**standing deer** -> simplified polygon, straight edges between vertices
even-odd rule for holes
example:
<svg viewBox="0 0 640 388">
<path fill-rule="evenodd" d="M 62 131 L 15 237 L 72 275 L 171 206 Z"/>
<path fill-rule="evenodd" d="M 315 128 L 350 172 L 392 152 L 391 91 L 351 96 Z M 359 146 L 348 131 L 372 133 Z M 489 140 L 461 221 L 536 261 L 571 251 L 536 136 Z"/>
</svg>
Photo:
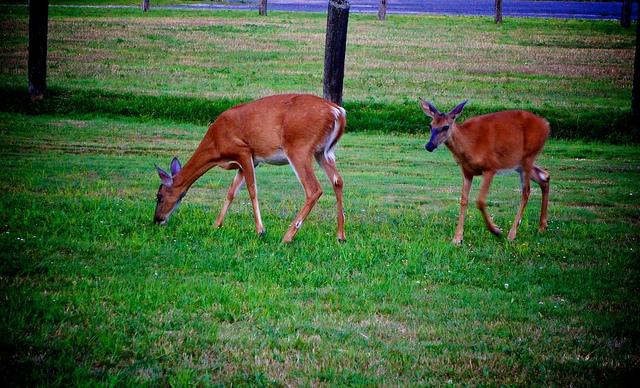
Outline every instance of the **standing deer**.
<svg viewBox="0 0 640 388">
<path fill-rule="evenodd" d="M 481 212 L 488 229 L 497 236 L 502 232 L 494 223 L 486 209 L 486 197 L 493 177 L 499 172 L 514 170 L 519 173 L 522 192 L 522 199 L 513 224 L 508 235 L 509 241 L 514 239 L 530 194 L 530 179 L 535 181 L 542 189 L 542 200 L 539 230 L 544 231 L 547 227 L 547 212 L 550 176 L 548 172 L 533 163 L 541 151 L 550 132 L 549 121 L 530 112 L 520 110 L 504 111 L 473 117 L 459 125 L 454 121 L 462 112 L 467 100 L 457 105 L 450 113 L 442 113 L 432 104 L 420 98 L 421 106 L 426 115 L 432 118 L 430 141 L 425 145 L 426 151 L 433 152 L 442 142 L 448 147 L 462 171 L 463 181 L 460 212 L 453 243 L 460 244 L 463 238 L 464 221 L 470 188 L 474 176 L 482 175 L 483 179 L 477 201 L 477 207 Z"/>
<path fill-rule="evenodd" d="M 322 190 L 313 170 L 313 158 L 323 168 L 333 186 L 337 203 L 337 237 L 340 242 L 345 241 L 342 196 L 343 181 L 336 167 L 334 149 L 345 129 L 346 113 L 342 107 L 316 96 L 300 94 L 286 94 L 267 97 L 231 108 L 221 114 L 209 128 L 203 139 L 190 159 L 182 169 L 177 157 L 172 160 L 170 174 L 155 166 L 162 182 L 157 194 L 157 202 L 154 219 L 155 223 L 164 225 L 192 184 L 207 171 L 216 166 L 229 170 L 234 169 L 239 170 L 229 188 L 223 206 L 213 226 L 221 227 L 228 209 L 242 184 L 246 182 L 254 213 L 254 219 L 257 233 L 263 235 L 265 231 L 261 218 L 256 187 L 255 168 L 262 163 L 281 165 L 290 164 L 305 191 L 306 201 L 283 237 L 283 242 L 291 242 L 307 216 L 322 194 Z"/>
</svg>

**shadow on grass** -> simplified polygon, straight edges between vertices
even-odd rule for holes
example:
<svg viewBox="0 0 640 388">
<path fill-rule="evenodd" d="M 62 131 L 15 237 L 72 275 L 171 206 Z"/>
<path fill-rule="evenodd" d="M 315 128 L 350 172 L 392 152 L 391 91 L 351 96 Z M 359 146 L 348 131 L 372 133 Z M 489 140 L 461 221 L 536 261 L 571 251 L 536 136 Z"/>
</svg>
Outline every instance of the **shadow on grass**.
<svg viewBox="0 0 640 388">
<path fill-rule="evenodd" d="M 13 113 L 34 114 L 82 115 L 90 114 L 128 116 L 139 119 L 162 120 L 191 123 L 204 126 L 214 121 L 217 116 L 227 109 L 238 104 L 250 101 L 250 99 L 232 99 L 226 98 L 210 99 L 201 97 L 140 95 L 99 90 L 62 89 L 56 88 L 50 89 L 44 101 L 31 104 L 26 88 L 0 88 L 0 110 Z M 640 131 L 632 128 L 632 122 L 630 109 L 611 108 L 607 110 L 583 111 L 546 107 L 542 109 L 528 109 L 548 119 L 552 128 L 552 137 L 558 139 L 579 139 L 605 141 L 613 143 L 640 142 Z M 385 133 L 426 133 L 428 129 L 428 121 L 420 110 L 417 102 L 407 101 L 400 103 L 356 102 L 347 101 L 344 105 L 348 113 L 348 131 L 353 132 L 371 131 Z M 465 110 L 465 118 L 510 108 L 501 106 L 479 106 L 469 105 Z"/>
</svg>

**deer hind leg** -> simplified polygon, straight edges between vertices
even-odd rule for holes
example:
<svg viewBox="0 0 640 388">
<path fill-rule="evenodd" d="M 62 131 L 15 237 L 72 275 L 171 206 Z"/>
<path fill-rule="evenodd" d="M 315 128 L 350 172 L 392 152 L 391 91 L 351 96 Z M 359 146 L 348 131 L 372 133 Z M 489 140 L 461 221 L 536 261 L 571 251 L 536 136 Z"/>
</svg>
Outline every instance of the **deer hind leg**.
<svg viewBox="0 0 640 388">
<path fill-rule="evenodd" d="M 229 188 L 222 208 L 214 224 L 215 228 L 220 228 L 222 225 L 227 212 L 229 208 L 235 197 L 244 183 L 245 182 L 245 178 L 242 170 L 238 170 Z"/>
<path fill-rule="evenodd" d="M 532 168 L 530 164 L 521 167 L 517 170 L 520 174 L 521 190 L 522 196 L 520 205 L 518 210 L 513 224 L 509 232 L 508 237 L 509 240 L 514 240 L 517 233 L 517 229 L 519 225 L 530 195 L 530 183 Z"/>
<path fill-rule="evenodd" d="M 284 236 L 282 241 L 286 243 L 291 242 L 304 221 L 322 194 L 322 189 L 313 171 L 312 160 L 309 154 L 309 157 L 299 158 L 290 158 L 289 160 L 305 192 L 305 203 L 303 207 L 296 216 Z"/>
<path fill-rule="evenodd" d="M 547 228 L 547 212 L 549 196 L 550 186 L 550 175 L 547 171 L 536 165 L 533 165 L 533 170 L 531 175 L 531 179 L 537 183 L 540 187 L 542 192 L 542 200 L 541 209 L 539 230 L 544 232 Z"/>
<path fill-rule="evenodd" d="M 324 153 L 320 152 L 315 156 L 318 163 L 324 170 L 334 190 L 336 198 L 337 214 L 337 238 L 339 242 L 343 242 L 347 240 L 345 239 L 344 224 L 343 195 L 343 180 L 336 167 L 335 161 L 325 158 Z"/>
<path fill-rule="evenodd" d="M 486 199 L 489 188 L 491 184 L 492 180 L 496 173 L 495 171 L 488 171 L 483 174 L 483 178 L 478 197 L 477 202 L 477 206 L 481 213 L 484 219 L 485 223 L 487 227 L 493 234 L 497 235 L 501 235 L 501 230 L 496 226 L 488 212 L 486 208 Z"/>
<path fill-rule="evenodd" d="M 461 198 L 460 205 L 460 212 L 456 229 L 454 237 L 452 242 L 457 245 L 461 244 L 463 237 L 464 223 L 465 215 L 468 203 L 468 199 L 469 193 L 472 185 L 473 175 L 468 175 L 463 173 L 463 185 Z"/>
</svg>

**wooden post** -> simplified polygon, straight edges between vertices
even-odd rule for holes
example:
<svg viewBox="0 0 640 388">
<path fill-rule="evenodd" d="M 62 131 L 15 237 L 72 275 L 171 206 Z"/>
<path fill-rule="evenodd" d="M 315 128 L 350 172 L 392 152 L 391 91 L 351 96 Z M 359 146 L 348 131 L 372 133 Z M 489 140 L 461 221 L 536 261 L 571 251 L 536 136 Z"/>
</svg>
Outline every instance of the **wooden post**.
<svg viewBox="0 0 640 388">
<path fill-rule="evenodd" d="M 502 23 L 502 0 L 495 0 L 495 23 Z"/>
<path fill-rule="evenodd" d="M 387 0 L 380 0 L 379 2 L 378 19 L 381 20 L 385 20 L 386 14 L 387 4 Z"/>
<path fill-rule="evenodd" d="M 632 92 L 632 111 L 633 127 L 640 130 L 640 7 L 639 5 L 638 10 L 636 26 L 636 42 L 635 49 L 634 68 L 634 72 Z"/>
<path fill-rule="evenodd" d="M 147 12 L 149 10 L 150 6 L 150 0 L 143 0 L 142 4 L 142 8 L 143 12 Z"/>
<path fill-rule="evenodd" d="M 328 7 L 325 52 L 323 94 L 324 98 L 329 100 L 337 104 L 342 105 L 342 100 L 344 69 L 348 23 L 350 5 L 348 0 L 329 0 Z"/>
<path fill-rule="evenodd" d="M 623 0 L 622 3 L 621 17 L 620 22 L 622 27 L 625 28 L 630 28 L 631 24 L 632 6 L 632 0 Z"/>
<path fill-rule="evenodd" d="M 46 89 L 47 63 L 47 45 L 48 23 L 48 0 L 29 0 L 28 4 L 29 10 L 29 36 L 28 59 L 28 89 L 32 101 L 42 100 Z"/>
<path fill-rule="evenodd" d="M 259 15 L 264 16 L 268 15 L 267 14 L 267 0 L 259 0 Z"/>
</svg>

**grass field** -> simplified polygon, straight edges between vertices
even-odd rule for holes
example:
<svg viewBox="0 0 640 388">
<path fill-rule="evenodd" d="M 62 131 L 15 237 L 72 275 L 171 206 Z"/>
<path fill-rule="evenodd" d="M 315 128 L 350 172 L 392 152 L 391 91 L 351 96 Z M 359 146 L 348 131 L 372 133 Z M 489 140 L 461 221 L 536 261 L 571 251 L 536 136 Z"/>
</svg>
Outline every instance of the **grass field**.
<svg viewBox="0 0 640 388">
<path fill-rule="evenodd" d="M 290 167 L 260 167 L 257 177 L 266 238 L 255 236 L 251 206 L 243 189 L 220 230 L 211 228 L 234 172 L 213 170 L 196 183 L 166 228 L 151 225 L 158 181 L 152 163 L 166 167 L 174 155 L 186 162 L 214 115 L 233 103 L 280 91 L 320 92 L 323 16 L 275 13 L 265 19 L 244 12 L 139 12 L 51 8 L 50 95 L 43 105 L 25 108 L 26 18 L 21 8 L 0 7 L 0 194 L 0 380 L 6 385 L 90 386 L 185 385 L 614 385 L 637 380 L 640 358 L 640 265 L 638 261 L 640 149 L 637 144 L 615 145 L 602 141 L 611 129 L 605 120 L 624 120 L 629 93 L 634 37 L 611 22 L 516 20 L 497 27 L 480 18 L 391 17 L 383 25 L 360 15 L 352 15 L 346 95 L 348 126 L 337 152 L 338 166 L 345 180 L 346 244 L 335 242 L 335 203 L 329 183 L 321 178 L 325 193 L 290 246 L 279 243 L 304 198 Z M 421 94 L 444 106 L 467 96 L 473 100 L 467 115 L 509 106 L 545 112 L 559 135 L 596 138 L 588 141 L 550 139 L 538 162 L 552 173 L 549 232 L 537 233 L 541 192 L 535 187 L 515 243 L 491 236 L 474 206 L 469 208 L 463 247 L 452 246 L 462 178 L 447 150 L 424 152 L 427 121 L 413 99 Z M 489 196 L 490 211 L 504 231 L 510 226 L 519 202 L 517 175 L 497 176 Z"/>
<path fill-rule="evenodd" d="M 346 134 L 337 156 L 346 184 L 347 244 L 335 242 L 334 198 L 324 179 L 325 194 L 291 246 L 279 241 L 304 198 L 289 167 L 260 167 L 258 181 L 267 238 L 256 237 L 247 193 L 243 189 L 222 230 L 211 228 L 234 172 L 212 171 L 198 182 L 165 229 L 151 224 L 157 180 L 152 163 L 166 164 L 174 154 L 187 159 L 205 128 L 191 125 L 116 119 L 79 120 L 53 116 L 30 117 L 4 113 L 0 118 L 1 186 L 0 248 L 2 252 L 0 300 L 4 373 L 23 381 L 61 383 L 170 383 L 199 382 L 304 384 L 393 383 L 547 384 L 574 385 L 609 383 L 629 378 L 638 365 L 638 206 L 639 148 L 551 141 L 540 161 L 553 174 L 549 232 L 536 233 L 540 194 L 535 190 L 515 244 L 494 237 L 485 229 L 478 210 L 469 210 L 464 248 L 451 246 L 461 179 L 448 152 L 425 153 L 422 137 L 361 134 Z M 490 211 L 506 230 L 518 205 L 517 176 L 497 177 L 490 198 Z"/>
<path fill-rule="evenodd" d="M 374 16 L 353 14 L 350 19 L 344 97 L 353 131 L 368 130 L 415 133 L 423 130 L 424 122 L 416 112 L 417 96 L 434 100 L 438 106 L 452 106 L 465 98 L 471 99 L 466 112 L 473 114 L 508 108 L 530 109 L 550 119 L 555 138 L 589 138 L 625 141 L 640 138 L 637 132 L 631 133 L 629 120 L 634 47 L 633 29 L 623 30 L 616 21 L 512 19 L 497 27 L 489 18 L 459 17 L 392 16 L 382 24 Z M 230 99 L 236 102 L 276 93 L 297 91 L 321 94 L 326 17 L 321 14 L 282 13 L 274 12 L 267 18 L 258 17 L 254 12 L 210 12 L 157 10 L 145 15 L 130 9 L 74 9 L 53 7 L 50 12 L 49 85 L 54 95 L 64 96 L 52 113 L 79 110 L 143 115 L 166 118 L 182 111 L 179 120 L 205 125 L 211 118 L 211 112 L 201 107 Z M 27 19 L 24 8 L 3 6 L 0 10 L 0 38 L 5 42 L 0 52 L 0 88 L 23 88 L 26 76 Z M 143 107 L 141 113 L 130 111 L 127 106 Z M 114 103 L 125 98 L 124 107 Z"/>
</svg>

